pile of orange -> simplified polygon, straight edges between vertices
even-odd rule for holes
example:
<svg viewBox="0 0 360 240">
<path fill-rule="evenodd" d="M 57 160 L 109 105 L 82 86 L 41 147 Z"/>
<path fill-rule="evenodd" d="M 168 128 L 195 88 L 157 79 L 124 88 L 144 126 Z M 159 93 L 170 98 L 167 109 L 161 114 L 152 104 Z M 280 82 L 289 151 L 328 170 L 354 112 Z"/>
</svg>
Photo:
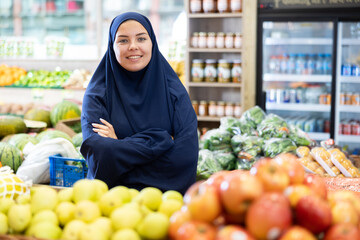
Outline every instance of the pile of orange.
<svg viewBox="0 0 360 240">
<path fill-rule="evenodd" d="M 6 86 L 11 85 L 17 81 L 23 76 L 27 73 L 25 69 L 15 66 L 9 66 L 5 64 L 1 64 L 0 67 L 0 86 Z"/>
</svg>

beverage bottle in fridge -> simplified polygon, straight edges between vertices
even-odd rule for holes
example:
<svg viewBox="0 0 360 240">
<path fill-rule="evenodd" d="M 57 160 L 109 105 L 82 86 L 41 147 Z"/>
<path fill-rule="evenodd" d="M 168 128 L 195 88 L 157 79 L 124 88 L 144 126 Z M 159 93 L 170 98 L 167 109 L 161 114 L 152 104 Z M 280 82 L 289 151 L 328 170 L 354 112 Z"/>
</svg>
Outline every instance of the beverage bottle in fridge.
<svg viewBox="0 0 360 240">
<path fill-rule="evenodd" d="M 315 74 L 324 74 L 323 58 L 323 54 L 320 53 L 316 55 L 315 64 Z"/>
<path fill-rule="evenodd" d="M 280 63 L 280 73 L 284 74 L 287 73 L 288 62 L 289 58 L 288 54 L 284 53 L 281 58 Z"/>
<path fill-rule="evenodd" d="M 307 63 L 306 65 L 307 69 L 307 74 L 313 75 L 314 73 L 315 75 L 315 54 L 308 54 Z"/>
<path fill-rule="evenodd" d="M 296 74 L 304 74 L 305 72 L 305 54 L 301 54 L 303 53 L 299 54 L 298 55 L 296 59 L 296 68 L 295 70 Z"/>
<path fill-rule="evenodd" d="M 296 59 L 297 55 L 293 53 L 291 53 L 290 52 L 289 57 L 287 64 L 287 73 L 290 74 L 295 74 L 296 64 Z"/>
<path fill-rule="evenodd" d="M 276 73 L 276 63 L 277 59 L 275 55 L 271 55 L 269 60 L 268 67 L 268 72 L 273 74 Z"/>
<path fill-rule="evenodd" d="M 328 74 L 327 75 L 331 74 L 332 69 L 331 54 L 326 53 L 324 56 L 323 64 L 324 68 L 324 74 Z"/>
</svg>

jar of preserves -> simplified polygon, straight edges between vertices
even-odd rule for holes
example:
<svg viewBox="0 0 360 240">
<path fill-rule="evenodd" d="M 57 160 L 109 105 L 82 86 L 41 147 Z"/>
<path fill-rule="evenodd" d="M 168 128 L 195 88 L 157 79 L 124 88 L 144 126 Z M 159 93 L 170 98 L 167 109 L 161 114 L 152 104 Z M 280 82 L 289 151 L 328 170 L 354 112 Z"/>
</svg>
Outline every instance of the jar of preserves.
<svg viewBox="0 0 360 240">
<path fill-rule="evenodd" d="M 234 117 L 240 118 L 241 116 L 242 111 L 240 103 L 235 103 L 234 108 Z"/>
<path fill-rule="evenodd" d="M 191 38 L 191 47 L 197 48 L 198 46 L 199 37 L 199 33 L 198 32 L 194 32 Z"/>
<path fill-rule="evenodd" d="M 232 82 L 239 83 L 241 82 L 242 71 L 241 60 L 233 60 L 233 64 L 231 70 Z"/>
<path fill-rule="evenodd" d="M 210 48 L 215 48 L 216 44 L 216 34 L 213 32 L 209 32 L 207 36 L 207 47 Z"/>
<path fill-rule="evenodd" d="M 225 103 L 224 101 L 220 101 L 217 103 L 216 112 L 216 116 L 220 117 L 224 117 L 225 115 Z"/>
<path fill-rule="evenodd" d="M 228 60 L 224 59 L 220 59 L 218 62 L 218 82 L 225 83 L 226 83 L 230 82 L 231 78 L 231 73 L 230 62 Z"/>
<path fill-rule="evenodd" d="M 230 7 L 231 12 L 241 12 L 242 10 L 242 0 L 231 0 Z"/>
<path fill-rule="evenodd" d="M 208 110 L 208 116 L 214 117 L 215 115 L 216 117 L 217 111 L 217 105 L 215 101 L 209 101 Z"/>
<path fill-rule="evenodd" d="M 216 5 L 216 0 L 203 0 L 202 5 L 203 11 L 206 13 L 215 13 L 216 11 L 217 6 Z"/>
<path fill-rule="evenodd" d="M 192 67 L 191 71 L 192 81 L 195 82 L 202 82 L 204 79 L 204 61 L 201 59 L 193 59 L 192 62 Z"/>
<path fill-rule="evenodd" d="M 218 0 L 217 2 L 217 6 L 218 12 L 223 13 L 230 12 L 230 7 L 231 1 L 229 0 Z"/>
<path fill-rule="evenodd" d="M 202 11 L 202 1 L 200 0 L 190 0 L 190 12 L 193 13 L 201 13 Z"/>
<path fill-rule="evenodd" d="M 192 102 L 192 105 L 197 116 L 198 114 L 199 116 L 199 105 L 198 101 L 194 100 L 190 101 Z"/>
<path fill-rule="evenodd" d="M 225 48 L 234 48 L 234 33 L 230 32 L 226 34 L 225 37 Z"/>
<path fill-rule="evenodd" d="M 218 32 L 216 35 L 216 48 L 224 48 L 225 46 L 225 34 L 222 32 Z"/>
<path fill-rule="evenodd" d="M 234 42 L 234 47 L 237 48 L 241 48 L 242 46 L 242 37 L 241 33 L 235 33 Z"/>
<path fill-rule="evenodd" d="M 204 72 L 205 76 L 205 81 L 208 82 L 216 82 L 217 80 L 217 71 L 216 60 L 214 59 L 206 59 L 205 62 L 206 65 L 205 66 Z"/>
<path fill-rule="evenodd" d="M 199 48 L 206 48 L 207 44 L 207 33 L 205 32 L 199 32 L 198 45 Z"/>
<path fill-rule="evenodd" d="M 199 107 L 198 116 L 207 116 L 208 114 L 208 105 L 207 101 L 203 100 L 201 101 L 200 102 Z"/>
<path fill-rule="evenodd" d="M 234 116 L 234 104 L 231 102 L 227 102 L 225 106 L 225 116 Z"/>
</svg>

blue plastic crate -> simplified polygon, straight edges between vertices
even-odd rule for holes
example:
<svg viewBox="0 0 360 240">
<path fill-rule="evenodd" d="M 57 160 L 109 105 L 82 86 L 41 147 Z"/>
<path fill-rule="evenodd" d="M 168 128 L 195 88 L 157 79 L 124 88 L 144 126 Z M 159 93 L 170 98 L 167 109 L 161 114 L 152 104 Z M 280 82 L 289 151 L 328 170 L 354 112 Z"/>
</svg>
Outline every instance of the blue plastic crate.
<svg viewBox="0 0 360 240">
<path fill-rule="evenodd" d="M 86 163 L 84 159 L 75 159 L 63 157 L 60 155 L 54 155 L 49 157 L 50 165 L 50 185 L 57 186 L 72 187 L 75 182 L 80 179 L 84 179 L 86 177 L 88 169 Z M 65 162 L 70 161 L 79 162 L 80 166 L 70 165 Z"/>
</svg>

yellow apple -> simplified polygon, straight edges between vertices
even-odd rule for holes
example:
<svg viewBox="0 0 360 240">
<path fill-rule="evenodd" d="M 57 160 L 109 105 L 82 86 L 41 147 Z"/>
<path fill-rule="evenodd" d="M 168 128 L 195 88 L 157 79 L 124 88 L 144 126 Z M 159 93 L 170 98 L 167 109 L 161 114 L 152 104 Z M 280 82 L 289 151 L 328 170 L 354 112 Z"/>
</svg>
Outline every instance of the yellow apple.
<svg viewBox="0 0 360 240">
<path fill-rule="evenodd" d="M 84 222 L 89 223 L 93 221 L 97 218 L 101 216 L 101 212 L 99 207 L 97 203 L 88 200 L 84 200 L 82 201 L 77 203 L 75 206 L 74 218 L 77 219 L 84 221 Z"/>
<path fill-rule="evenodd" d="M 96 229 L 100 229 L 104 231 L 107 237 L 109 238 L 113 232 L 112 225 L 112 223 L 110 219 L 106 217 L 100 217 L 96 219 L 91 223 L 90 224 L 91 226 Z"/>
<path fill-rule="evenodd" d="M 121 229 L 117 231 L 111 236 L 111 240 L 141 240 L 140 236 L 139 235 L 135 230 L 131 229 Z"/>
<path fill-rule="evenodd" d="M 60 227 L 50 222 L 40 222 L 36 224 L 35 224 L 32 229 L 32 236 L 43 239 L 58 239 L 61 237 L 62 231 Z"/>
<path fill-rule="evenodd" d="M 91 180 L 95 183 L 96 187 L 96 195 L 95 197 L 96 201 L 100 199 L 102 195 L 108 191 L 109 190 L 107 185 L 104 181 L 97 179 L 96 179 Z"/>
<path fill-rule="evenodd" d="M 135 207 L 134 205 L 129 204 L 125 205 L 121 207 L 114 210 L 111 214 L 110 218 L 114 229 L 117 230 L 125 228 L 132 228 L 134 229 L 141 220 L 142 218 L 142 214 L 140 211 L 139 207 Z"/>
<path fill-rule="evenodd" d="M 129 188 L 129 191 L 131 196 L 131 200 L 133 200 L 139 193 L 139 191 L 138 190 L 133 188 Z"/>
<path fill-rule="evenodd" d="M 34 225 L 41 222 L 49 222 L 55 225 L 58 225 L 59 223 L 58 217 L 57 217 L 56 213 L 51 210 L 46 210 L 48 209 L 40 211 L 33 215 L 30 225 Z"/>
<path fill-rule="evenodd" d="M 15 204 L 15 201 L 11 198 L 0 198 L 0 212 L 5 213 L 3 214 L 7 214 L 10 207 Z"/>
<path fill-rule="evenodd" d="M 175 212 L 181 209 L 183 205 L 182 201 L 177 200 L 173 199 L 166 199 L 162 201 L 159 207 L 158 212 L 160 212 L 168 216 L 169 217 Z"/>
<path fill-rule="evenodd" d="M 162 199 L 162 192 L 158 189 L 154 187 L 147 187 L 143 189 L 139 192 L 139 194 L 133 199 L 141 204 L 143 204 L 149 208 L 150 210 L 157 211 L 161 203 Z"/>
<path fill-rule="evenodd" d="M 69 222 L 74 219 L 75 211 L 76 207 L 74 203 L 66 201 L 65 201 L 58 204 L 55 210 L 55 212 L 58 218 L 59 222 L 61 226 L 64 226 Z"/>
<path fill-rule="evenodd" d="M 8 230 L 8 219 L 6 215 L 4 213 L 0 212 L 0 234 L 6 234 Z"/>
<path fill-rule="evenodd" d="M 108 238 L 106 233 L 101 229 L 97 229 L 95 228 L 91 225 L 86 225 L 81 231 L 80 236 L 80 240 L 107 240 Z"/>
<path fill-rule="evenodd" d="M 61 189 L 58 193 L 58 200 L 59 202 L 63 202 L 66 201 L 71 202 L 73 197 L 73 188 L 63 188 L 65 189 Z"/>
<path fill-rule="evenodd" d="M 100 209 L 103 215 L 108 217 L 114 209 L 118 208 L 119 207 L 123 204 L 123 200 L 122 199 L 118 194 L 117 192 L 113 191 L 110 190 L 102 195 L 98 201 Z"/>
<path fill-rule="evenodd" d="M 162 198 L 163 201 L 169 199 L 173 199 L 177 200 L 181 202 L 183 202 L 183 196 L 180 192 L 173 190 L 168 190 L 163 193 Z"/>
<path fill-rule="evenodd" d="M 73 199 L 74 203 L 77 203 L 83 200 L 97 201 L 97 186 L 93 180 L 85 179 L 81 179 L 77 181 L 76 181 L 73 186 Z"/>
<path fill-rule="evenodd" d="M 42 186 L 38 187 L 35 187 L 31 188 L 31 209 L 33 214 L 45 209 L 54 210 L 58 202 L 57 195 L 57 191 L 54 189 L 48 186 Z"/>
<path fill-rule="evenodd" d="M 115 193 L 121 198 L 123 203 L 127 203 L 131 201 L 132 199 L 132 197 L 130 189 L 125 186 L 116 186 L 109 190 L 110 192 L 114 192 Z"/>
<path fill-rule="evenodd" d="M 80 239 L 81 232 L 83 228 L 85 228 L 86 225 L 87 224 L 80 220 L 71 220 L 64 228 L 63 232 L 62 233 L 61 239 L 68 240 L 76 240 Z"/>
<path fill-rule="evenodd" d="M 30 194 L 24 194 L 19 196 L 18 196 L 15 201 L 18 204 L 30 204 L 31 198 Z"/>
<path fill-rule="evenodd" d="M 10 228 L 12 229 L 16 232 L 21 232 L 25 230 L 27 228 L 31 221 L 32 216 L 31 211 L 30 205 L 28 204 L 24 204 L 18 205 L 16 204 L 11 206 L 8 212 L 8 223 Z"/>
<path fill-rule="evenodd" d="M 170 224 L 169 219 L 165 214 L 157 212 L 147 214 L 144 219 L 140 222 L 137 228 L 137 230 L 141 237 L 145 238 L 146 239 L 163 239 L 167 236 L 169 224 Z"/>
</svg>

